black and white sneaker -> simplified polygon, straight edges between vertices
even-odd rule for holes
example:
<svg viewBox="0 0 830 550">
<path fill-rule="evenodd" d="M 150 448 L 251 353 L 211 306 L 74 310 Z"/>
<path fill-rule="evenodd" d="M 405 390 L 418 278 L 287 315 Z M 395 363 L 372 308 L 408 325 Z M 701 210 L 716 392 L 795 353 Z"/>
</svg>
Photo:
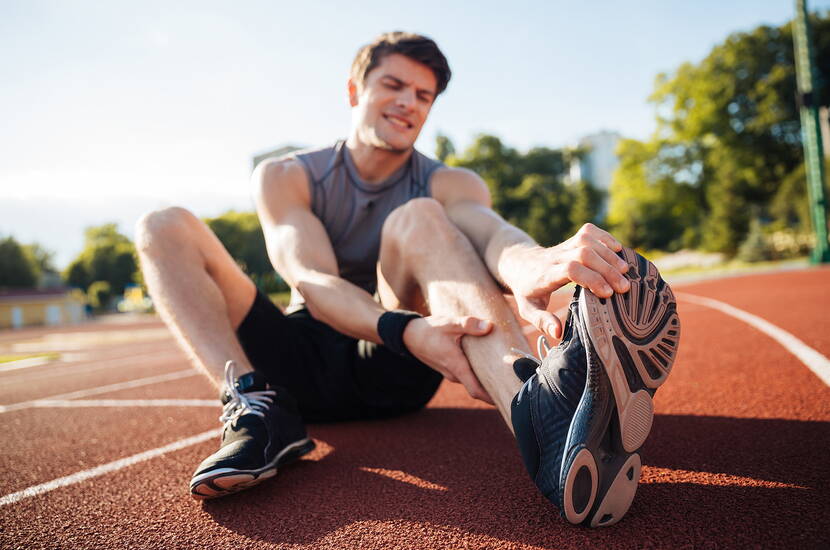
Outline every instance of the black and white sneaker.
<svg viewBox="0 0 830 550">
<path fill-rule="evenodd" d="M 219 450 L 204 460 L 195 471 L 190 484 L 191 495 L 197 499 L 209 499 L 223 496 L 246 489 L 276 475 L 278 467 L 294 461 L 314 449 L 315 443 L 308 437 L 294 398 L 280 388 L 269 387 L 260 373 L 251 372 L 234 379 L 234 362 L 228 361 L 225 367 L 225 383 L 221 397 L 224 408 L 220 420 L 224 425 Z"/>
<path fill-rule="evenodd" d="M 540 360 L 528 355 L 513 363 L 516 373 L 525 383 L 512 402 L 511 413 L 514 432 L 528 472 L 540 491 L 559 508 L 562 515 L 569 522 L 593 527 L 613 525 L 628 511 L 635 495 L 641 471 L 640 449 L 651 429 L 653 414 L 652 396 L 669 374 L 678 349 L 680 328 L 674 295 L 653 264 L 629 248 L 618 253 L 631 266 L 626 275 L 631 285 L 629 292 L 601 299 L 588 290 L 577 287 L 560 345 L 539 350 Z"/>
</svg>

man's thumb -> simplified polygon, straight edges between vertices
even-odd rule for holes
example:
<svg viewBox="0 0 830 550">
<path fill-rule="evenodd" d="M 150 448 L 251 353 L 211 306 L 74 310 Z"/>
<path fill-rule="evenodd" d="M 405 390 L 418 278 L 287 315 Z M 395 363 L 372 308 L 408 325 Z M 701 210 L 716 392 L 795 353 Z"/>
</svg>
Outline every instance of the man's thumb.
<svg viewBox="0 0 830 550">
<path fill-rule="evenodd" d="M 484 335 L 490 332 L 493 327 L 493 323 L 488 320 L 480 319 L 473 317 L 467 317 L 462 326 L 465 334 L 476 335 Z"/>
</svg>

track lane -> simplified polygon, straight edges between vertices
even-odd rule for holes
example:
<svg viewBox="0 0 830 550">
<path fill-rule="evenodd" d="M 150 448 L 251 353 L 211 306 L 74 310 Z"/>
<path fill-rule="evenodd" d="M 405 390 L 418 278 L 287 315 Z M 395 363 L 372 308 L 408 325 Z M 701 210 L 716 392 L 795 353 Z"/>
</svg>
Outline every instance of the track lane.
<svg viewBox="0 0 830 550">
<path fill-rule="evenodd" d="M 45 376 L 39 372 L 12 371 L 7 377 L 0 377 L 0 404 L 6 405 L 53 395 L 79 391 L 89 388 L 119 383 L 138 378 L 143 378 L 186 369 L 190 366 L 183 353 L 170 344 L 143 356 L 123 354 L 111 360 L 92 361 L 77 365 L 61 365 L 58 371 Z"/>
<path fill-rule="evenodd" d="M 794 334 L 824 355 L 830 357 L 830 321 L 827 314 L 820 314 L 818 307 L 830 312 L 830 267 L 816 267 L 811 269 L 768 273 L 711 280 L 697 283 L 677 285 L 678 290 L 717 299 L 754 314 Z M 817 313 L 815 315 L 805 315 L 805 311 Z"/>
<path fill-rule="evenodd" d="M 494 408 L 471 400 L 459 384 L 444 384 L 426 411 L 390 421 L 311 426 L 310 432 L 321 444 L 311 459 L 281 473 L 276 481 L 224 500 L 197 505 L 184 496 L 192 467 L 216 448 L 211 441 L 135 466 L 0 509 L 0 547 L 9 542 L 32 548 L 138 547 L 295 548 L 459 548 L 708 547 L 819 547 L 830 542 L 821 526 L 829 523 L 830 471 L 815 448 L 830 448 L 830 397 L 825 386 L 778 344 L 742 323 L 708 308 L 680 303 L 684 334 L 674 374 L 657 394 L 654 430 L 644 449 L 644 471 L 638 497 L 625 520 L 610 530 L 592 531 L 565 526 L 527 478 L 510 435 Z M 825 308 L 814 302 L 800 311 L 804 318 L 821 319 Z M 147 433 L 147 424 L 127 424 L 124 431 L 140 439 Z M 132 392 L 160 396 L 161 387 Z M 398 480 L 375 471 L 401 472 Z M 406 479 L 424 480 L 423 488 Z"/>
<path fill-rule="evenodd" d="M 11 412 L 0 416 L 0 432 L 8 434 L 21 434 L 14 438 L 14 445 L 5 445 L 0 455 L 0 471 L 15 474 L 0 476 L 0 496 L 96 466 L 149 449 L 162 446 L 176 440 L 219 427 L 216 420 L 221 411 L 217 403 L 216 409 L 184 407 L 143 408 L 36 408 Z"/>
</svg>

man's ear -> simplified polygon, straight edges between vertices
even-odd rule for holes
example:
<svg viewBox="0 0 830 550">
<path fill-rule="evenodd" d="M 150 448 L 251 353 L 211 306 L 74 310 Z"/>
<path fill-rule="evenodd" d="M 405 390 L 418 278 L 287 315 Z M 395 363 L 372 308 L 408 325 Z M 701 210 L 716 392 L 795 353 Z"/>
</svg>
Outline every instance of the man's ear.
<svg viewBox="0 0 830 550">
<path fill-rule="evenodd" d="M 357 86 L 351 78 L 350 78 L 347 85 L 349 102 L 350 106 L 353 107 L 357 106 L 358 102 L 358 90 Z"/>
</svg>

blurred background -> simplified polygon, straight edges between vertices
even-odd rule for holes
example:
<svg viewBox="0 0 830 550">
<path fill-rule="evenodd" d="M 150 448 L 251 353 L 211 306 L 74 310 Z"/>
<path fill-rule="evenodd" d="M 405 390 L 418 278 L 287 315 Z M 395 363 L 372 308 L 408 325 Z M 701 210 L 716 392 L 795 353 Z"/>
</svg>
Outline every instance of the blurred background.
<svg viewBox="0 0 830 550">
<path fill-rule="evenodd" d="M 0 5 L 0 298 L 0 327 L 81 320 L 90 310 L 140 310 L 152 307 L 143 291 L 132 244 L 134 223 L 143 212 L 170 205 L 184 206 L 206 220 L 258 286 L 272 294 L 286 289 L 269 265 L 247 184 L 255 160 L 301 147 L 328 145 L 348 134 L 350 115 L 346 99 L 347 72 L 358 48 L 383 31 L 410 30 L 433 37 L 447 56 L 454 74 L 447 91 L 437 101 L 416 146 L 421 152 L 478 172 L 489 184 L 497 211 L 545 245 L 560 243 L 586 221 L 597 223 L 656 260 L 664 271 L 694 271 L 765 262 L 805 261 L 816 241 L 810 219 L 793 46 L 795 3 L 785 0 L 596 2 L 368 2 L 353 4 L 315 0 L 300 2 L 37 2 L 5 0 Z M 827 109 L 830 81 L 830 0 L 809 1 L 815 69 L 814 101 L 824 135 L 823 162 L 830 144 Z M 24 304 L 49 300 L 40 310 Z"/>
</svg>

